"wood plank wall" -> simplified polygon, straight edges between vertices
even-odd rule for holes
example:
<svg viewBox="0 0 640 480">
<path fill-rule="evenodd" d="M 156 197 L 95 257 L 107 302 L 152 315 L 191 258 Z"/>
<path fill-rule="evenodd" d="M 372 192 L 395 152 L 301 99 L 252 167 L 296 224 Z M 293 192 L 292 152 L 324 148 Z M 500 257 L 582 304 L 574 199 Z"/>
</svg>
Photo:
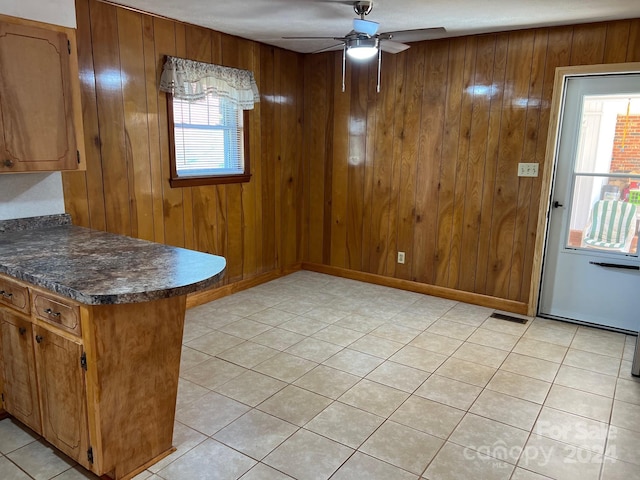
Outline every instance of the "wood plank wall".
<svg viewBox="0 0 640 480">
<path fill-rule="evenodd" d="M 341 92 L 340 52 L 305 56 L 304 65 L 305 234 L 304 257 L 308 262 L 345 268 L 528 303 L 542 178 L 517 178 L 518 162 L 538 162 L 543 170 L 555 68 L 559 66 L 640 61 L 640 19 L 554 28 L 544 28 L 423 42 L 398 55 L 383 54 L 381 93 L 375 93 L 375 62 L 363 65 L 349 62 L 345 93 Z M 396 264 L 397 251 L 406 251 L 406 264 Z"/>
<path fill-rule="evenodd" d="M 201 28 L 143 14 L 94 0 L 76 0 L 77 28 L 85 137 L 87 146 L 87 172 L 63 173 L 66 210 L 73 216 L 74 224 L 226 256 L 228 263 L 225 284 L 296 265 L 302 260 L 303 202 L 302 177 L 303 59 L 302 55 Z M 166 96 L 157 90 L 165 54 L 253 70 L 261 93 L 261 101 L 250 114 L 250 143 L 252 178 L 249 183 L 229 185 L 180 188 L 169 187 L 169 153 Z"/>
<path fill-rule="evenodd" d="M 341 92 L 340 54 L 301 55 L 198 27 L 147 15 L 94 0 L 76 0 L 79 56 L 88 171 L 63 174 L 66 208 L 76 224 L 222 255 L 228 259 L 227 284 L 293 266 L 302 260 L 524 302 L 528 300 L 541 180 L 516 177 L 517 162 L 538 162 L 543 167 L 554 71 L 556 66 L 640 61 L 640 20 L 529 30 L 418 43 L 402 54 L 383 56 L 382 92 L 375 92 L 375 64 L 348 65 L 345 94 Z M 169 147 L 165 95 L 156 89 L 165 53 L 252 70 L 261 90 L 261 102 L 250 115 L 252 181 L 246 184 L 171 189 L 168 182 Z M 396 251 L 406 251 L 406 264 L 396 264 Z"/>
</svg>

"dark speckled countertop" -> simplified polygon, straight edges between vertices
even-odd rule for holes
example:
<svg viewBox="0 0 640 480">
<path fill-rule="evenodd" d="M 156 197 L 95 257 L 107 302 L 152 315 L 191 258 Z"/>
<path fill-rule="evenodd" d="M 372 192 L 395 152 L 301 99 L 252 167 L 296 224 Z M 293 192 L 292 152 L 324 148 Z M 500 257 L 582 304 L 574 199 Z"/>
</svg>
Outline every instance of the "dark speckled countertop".
<svg viewBox="0 0 640 480">
<path fill-rule="evenodd" d="M 92 305 L 133 303 L 149 301 L 193 292 L 211 286 L 222 278 L 227 263 L 222 257 L 75 226 L 48 221 L 33 224 L 34 228 L 8 228 L 0 223 L 0 272 L 34 285 L 53 291 L 82 303 Z"/>
</svg>

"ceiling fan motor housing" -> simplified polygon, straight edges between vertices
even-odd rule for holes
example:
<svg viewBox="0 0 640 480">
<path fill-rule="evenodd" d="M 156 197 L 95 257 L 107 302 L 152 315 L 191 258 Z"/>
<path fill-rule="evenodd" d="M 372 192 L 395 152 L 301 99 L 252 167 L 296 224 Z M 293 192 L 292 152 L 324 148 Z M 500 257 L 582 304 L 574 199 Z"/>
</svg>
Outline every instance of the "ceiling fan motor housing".
<svg viewBox="0 0 640 480">
<path fill-rule="evenodd" d="M 361 18 L 366 15 L 370 13 L 373 7 L 373 0 L 361 0 L 354 2 L 353 7 L 356 14 L 361 16 Z"/>
</svg>

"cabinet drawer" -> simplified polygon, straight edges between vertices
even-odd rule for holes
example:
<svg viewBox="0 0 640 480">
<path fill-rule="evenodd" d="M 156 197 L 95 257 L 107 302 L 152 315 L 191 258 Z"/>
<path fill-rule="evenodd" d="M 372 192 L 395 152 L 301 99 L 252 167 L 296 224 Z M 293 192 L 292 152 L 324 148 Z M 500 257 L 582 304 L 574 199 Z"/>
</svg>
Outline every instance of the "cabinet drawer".
<svg viewBox="0 0 640 480">
<path fill-rule="evenodd" d="M 4 277 L 0 277 L 0 304 L 9 306 L 21 312 L 28 314 L 30 310 L 28 289 L 27 288 Z"/>
<path fill-rule="evenodd" d="M 79 307 L 70 301 L 68 302 L 64 299 L 58 297 L 50 296 L 41 292 L 33 291 L 33 309 L 37 317 L 42 320 L 49 323 L 60 327 L 79 336 L 81 335 L 81 328 Z"/>
</svg>

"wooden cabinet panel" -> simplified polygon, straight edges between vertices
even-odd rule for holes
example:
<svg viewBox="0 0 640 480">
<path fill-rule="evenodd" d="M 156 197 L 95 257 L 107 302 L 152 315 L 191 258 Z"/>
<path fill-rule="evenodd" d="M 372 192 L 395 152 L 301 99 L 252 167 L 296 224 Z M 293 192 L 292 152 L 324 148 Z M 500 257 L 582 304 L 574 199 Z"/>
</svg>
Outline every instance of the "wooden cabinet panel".
<svg viewBox="0 0 640 480">
<path fill-rule="evenodd" d="M 85 467 L 90 468 L 87 456 L 87 451 L 89 447 L 86 404 L 84 371 L 81 365 L 82 345 L 71 341 L 41 326 L 34 325 L 35 353 L 40 390 L 43 423 L 42 434 L 50 443 Z"/>
<path fill-rule="evenodd" d="M 179 296 L 142 303 L 92 306 L 90 322 L 82 326 L 89 366 L 87 374 L 89 417 L 96 430 L 91 432 L 92 443 L 98 455 L 96 462 L 98 473 L 113 472 L 115 479 L 124 477 L 146 464 L 155 462 L 171 452 L 181 349 L 180 342 L 184 324 L 185 296 Z"/>
<path fill-rule="evenodd" d="M 0 303 L 9 306 L 26 314 L 29 314 L 29 296 L 27 288 L 3 277 L 0 277 Z"/>
<path fill-rule="evenodd" d="M 41 423 L 38 396 L 32 337 L 32 325 L 29 321 L 7 312 L 0 313 L 0 332 L 4 383 L 3 387 L 4 409 L 13 416 L 38 433 L 41 433 Z"/>
<path fill-rule="evenodd" d="M 69 38 L 63 31 L 0 21 L 0 173 L 76 169 L 79 165 L 75 130 L 70 68 L 71 46 Z"/>
<path fill-rule="evenodd" d="M 78 336 L 82 335 L 81 334 L 80 313 L 77 305 L 70 301 L 36 291 L 33 291 L 33 311 L 38 318 L 57 326 Z"/>
</svg>

